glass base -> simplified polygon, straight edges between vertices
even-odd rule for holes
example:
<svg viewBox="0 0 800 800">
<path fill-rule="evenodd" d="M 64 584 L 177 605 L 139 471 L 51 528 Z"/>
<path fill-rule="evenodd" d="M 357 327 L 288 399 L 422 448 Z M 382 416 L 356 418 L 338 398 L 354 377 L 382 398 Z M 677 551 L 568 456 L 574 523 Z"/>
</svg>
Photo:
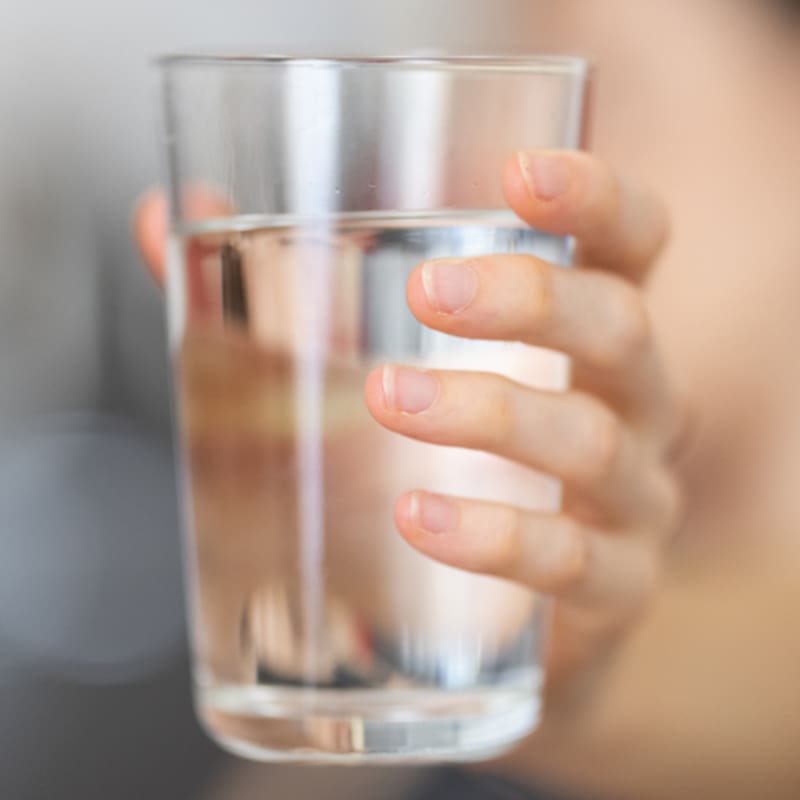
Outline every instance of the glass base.
<svg viewBox="0 0 800 800">
<path fill-rule="evenodd" d="M 199 717 L 212 738 L 230 753 L 253 760 L 353 764 L 378 764 L 481 761 L 501 755 L 534 729 L 540 714 L 539 694 L 513 689 L 487 689 L 464 692 L 446 692 L 434 690 L 328 690 L 226 686 L 199 689 L 197 699 Z"/>
</svg>

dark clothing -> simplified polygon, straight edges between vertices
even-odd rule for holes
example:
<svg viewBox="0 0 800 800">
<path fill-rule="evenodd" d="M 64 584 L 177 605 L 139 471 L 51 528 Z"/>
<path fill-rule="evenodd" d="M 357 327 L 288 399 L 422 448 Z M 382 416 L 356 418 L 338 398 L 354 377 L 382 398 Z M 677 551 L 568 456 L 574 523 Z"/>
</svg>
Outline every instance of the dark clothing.
<svg viewBox="0 0 800 800">
<path fill-rule="evenodd" d="M 502 779 L 487 775 L 469 773 L 450 768 L 444 768 L 434 772 L 432 778 L 415 794 L 408 800 L 576 800 L 576 798 L 569 798 L 562 794 L 557 795 L 543 789 L 524 788 Z"/>
</svg>

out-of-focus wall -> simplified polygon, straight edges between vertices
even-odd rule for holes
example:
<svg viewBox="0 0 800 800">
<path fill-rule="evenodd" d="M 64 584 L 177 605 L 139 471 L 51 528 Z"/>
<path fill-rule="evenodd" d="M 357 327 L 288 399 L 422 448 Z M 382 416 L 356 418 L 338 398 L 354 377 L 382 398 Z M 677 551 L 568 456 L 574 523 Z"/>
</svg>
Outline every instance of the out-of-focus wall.
<svg viewBox="0 0 800 800">
<path fill-rule="evenodd" d="M 0 796 L 10 800 L 199 797 L 201 783 L 223 761 L 201 736 L 190 714 L 183 627 L 175 491 L 169 442 L 169 393 L 161 299 L 138 265 L 127 231 L 130 206 L 138 192 L 159 179 L 158 120 L 152 57 L 164 51 L 255 44 L 261 49 L 343 52 L 523 52 L 529 49 L 536 5 L 530 0 L 232 0 L 204 3 L 193 0 L 3 0 L 0 10 L 0 549 Z"/>
<path fill-rule="evenodd" d="M 185 0 L 85 0 L 25 2 L 6 0 L 0 13 L 0 97 L 3 105 L 0 138 L 0 429 L 33 411 L 83 407 L 109 398 L 163 422 L 167 397 L 161 334 L 161 309 L 154 292 L 137 268 L 127 241 L 127 213 L 133 196 L 159 175 L 154 71 L 149 66 L 152 56 L 170 50 L 255 43 L 278 49 L 395 52 L 428 49 L 487 52 L 526 48 L 531 4 L 525 0 L 238 0 L 204 4 Z"/>
</svg>

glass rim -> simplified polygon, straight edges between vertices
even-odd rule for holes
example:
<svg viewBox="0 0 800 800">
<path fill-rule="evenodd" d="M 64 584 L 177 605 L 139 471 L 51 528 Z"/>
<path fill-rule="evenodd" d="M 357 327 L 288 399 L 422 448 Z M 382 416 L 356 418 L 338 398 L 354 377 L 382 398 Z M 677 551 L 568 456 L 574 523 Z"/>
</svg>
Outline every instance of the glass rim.
<svg viewBox="0 0 800 800">
<path fill-rule="evenodd" d="M 229 53 L 207 52 L 177 52 L 160 55 L 155 60 L 156 65 L 163 70 L 179 67 L 228 66 L 285 68 L 292 66 L 335 69 L 348 68 L 386 68 L 405 70 L 453 72 L 460 71 L 574 75 L 581 78 L 589 71 L 590 63 L 584 57 L 568 55 L 479 55 L 427 56 L 423 55 L 369 56 L 343 55 L 293 55 L 274 53 Z"/>
</svg>

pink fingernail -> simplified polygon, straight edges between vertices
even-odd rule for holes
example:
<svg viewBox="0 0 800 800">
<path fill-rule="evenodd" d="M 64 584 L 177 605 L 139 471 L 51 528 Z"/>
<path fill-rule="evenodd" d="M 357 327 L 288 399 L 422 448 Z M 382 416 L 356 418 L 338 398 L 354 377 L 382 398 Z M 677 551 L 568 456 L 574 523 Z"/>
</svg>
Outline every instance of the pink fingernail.
<svg viewBox="0 0 800 800">
<path fill-rule="evenodd" d="M 422 274 L 423 285 L 429 304 L 437 311 L 447 313 L 456 313 L 464 309 L 471 304 L 477 293 L 479 281 L 478 276 L 473 266 L 469 262 L 446 260 L 439 260 L 426 263 L 423 267 Z"/>
<path fill-rule="evenodd" d="M 536 199 L 547 202 L 557 199 L 568 192 L 570 176 L 569 170 L 562 156 L 523 151 L 518 154 L 519 166 L 529 191 Z"/>
<path fill-rule="evenodd" d="M 386 366 L 383 370 L 382 382 L 385 402 L 388 408 L 410 414 L 419 414 L 430 408 L 436 399 L 438 392 L 438 383 L 433 376 L 428 373 L 418 370 L 409 368 Z"/>
<path fill-rule="evenodd" d="M 438 495 L 421 492 L 415 492 L 411 497 L 410 517 L 413 523 L 418 527 L 430 533 L 441 533 L 456 530 L 458 526 L 459 516 L 457 507 L 450 501 Z"/>
</svg>

